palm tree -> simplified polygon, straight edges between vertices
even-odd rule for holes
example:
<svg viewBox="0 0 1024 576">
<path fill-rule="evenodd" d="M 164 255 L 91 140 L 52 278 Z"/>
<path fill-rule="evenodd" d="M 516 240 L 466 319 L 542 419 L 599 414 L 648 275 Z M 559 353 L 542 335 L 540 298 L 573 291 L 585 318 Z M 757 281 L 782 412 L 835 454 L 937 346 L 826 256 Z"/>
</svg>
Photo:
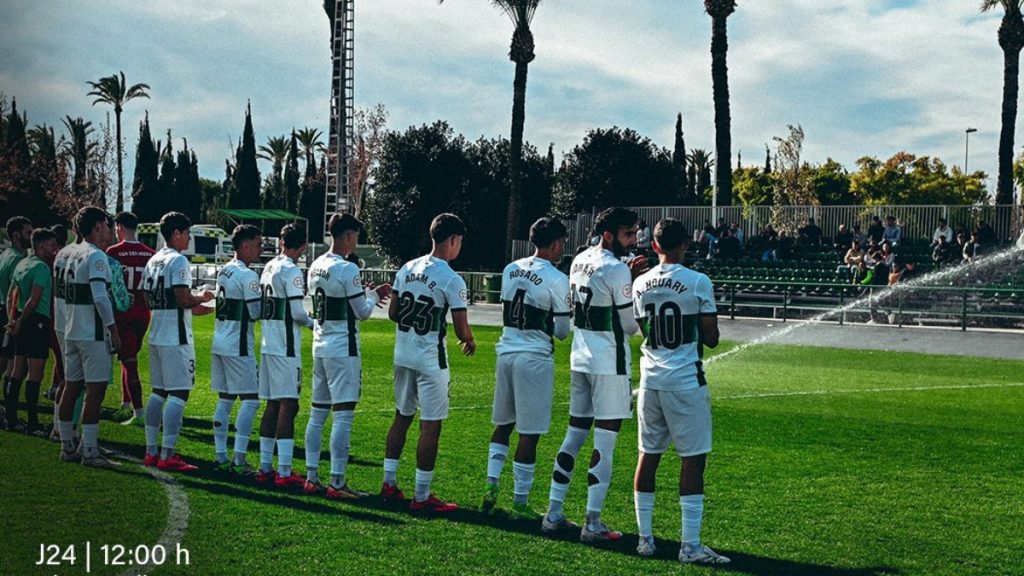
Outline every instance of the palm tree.
<svg viewBox="0 0 1024 576">
<path fill-rule="evenodd" d="M 75 118 L 66 115 L 63 122 L 69 133 L 70 138 L 66 152 L 66 157 L 72 165 L 73 171 L 72 189 L 76 195 L 81 195 L 87 192 L 89 186 L 88 169 L 89 162 L 95 155 L 98 145 L 98 141 L 88 139 L 93 132 L 92 124 L 80 117 Z"/>
<path fill-rule="evenodd" d="M 509 55 L 510 60 L 515 63 L 514 90 L 512 114 L 510 162 L 510 185 L 508 205 L 505 257 L 511 259 L 513 240 L 520 236 L 521 230 L 522 192 L 520 188 L 523 139 L 525 120 L 525 107 L 528 66 L 535 58 L 535 45 L 530 26 L 540 0 L 491 0 L 492 4 L 506 14 L 512 21 L 514 28 Z"/>
<path fill-rule="evenodd" d="M 1021 50 L 1024 46 L 1024 18 L 1022 18 L 1022 0 L 983 0 L 981 4 L 981 12 L 987 12 L 1001 6 L 1004 11 L 1003 16 L 998 32 L 998 41 L 1003 53 L 1003 84 L 1001 126 L 998 160 L 998 174 L 995 201 L 996 205 L 1010 205 L 1013 201 L 1013 151 L 1019 87 L 1019 63 Z M 1009 212 L 1001 209 L 996 216 L 996 228 L 1002 232 L 1009 227 Z"/>
<path fill-rule="evenodd" d="M 315 128 L 304 127 L 296 132 L 298 142 L 302 149 L 305 160 L 305 173 L 309 175 L 311 167 L 315 170 L 315 153 L 324 150 L 325 146 L 321 139 L 322 131 Z"/>
<path fill-rule="evenodd" d="M 704 0 L 705 11 L 712 19 L 712 36 L 711 41 L 713 98 L 715 111 L 716 155 L 720 162 L 720 168 L 716 176 L 718 192 L 718 205 L 732 205 L 732 181 L 730 168 L 731 148 L 731 122 L 729 100 L 727 57 L 728 46 L 727 29 L 727 19 L 736 9 L 736 0 Z"/>
<path fill-rule="evenodd" d="M 149 94 L 145 91 L 151 88 L 147 84 L 141 83 L 128 87 L 125 80 L 125 76 L 122 70 L 119 75 L 104 77 L 95 82 L 86 82 L 94 89 L 86 95 L 96 97 L 92 104 L 102 103 L 109 104 L 114 107 L 116 122 L 116 139 L 118 188 L 116 206 L 118 213 L 124 209 L 123 186 L 121 114 L 125 103 L 136 98 L 149 98 Z"/>
<path fill-rule="evenodd" d="M 268 137 L 267 144 L 260 146 L 257 157 L 272 162 L 272 173 L 270 183 L 270 189 L 263 199 L 263 207 L 267 208 L 276 207 L 278 203 L 283 202 L 282 181 L 282 176 L 284 165 L 288 158 L 290 141 L 285 135 L 275 137 Z M 269 197 L 272 192 L 273 198 Z"/>
<path fill-rule="evenodd" d="M 694 176 L 694 195 L 695 205 L 697 205 L 702 201 L 704 193 L 711 184 L 711 170 L 715 163 L 711 153 L 702 149 L 693 149 L 687 156 L 691 170 Z"/>
</svg>

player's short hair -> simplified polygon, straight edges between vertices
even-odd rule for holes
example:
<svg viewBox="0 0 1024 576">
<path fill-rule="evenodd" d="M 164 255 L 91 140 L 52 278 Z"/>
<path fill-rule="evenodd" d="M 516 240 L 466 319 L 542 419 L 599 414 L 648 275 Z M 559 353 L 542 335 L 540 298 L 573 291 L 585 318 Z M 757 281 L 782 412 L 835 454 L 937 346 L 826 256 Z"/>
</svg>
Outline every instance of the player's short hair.
<svg viewBox="0 0 1024 576">
<path fill-rule="evenodd" d="M 175 231 L 187 231 L 192 225 L 191 220 L 185 215 L 179 212 L 173 211 L 165 214 L 160 221 L 160 232 L 166 242 L 169 242 Z"/>
<path fill-rule="evenodd" d="M 23 216 L 15 216 L 8 219 L 6 225 L 6 232 L 9 239 L 13 237 L 13 235 L 20 232 L 26 226 L 32 226 L 31 220 Z"/>
<path fill-rule="evenodd" d="M 135 231 L 138 227 L 138 217 L 133 213 L 129 211 L 123 211 L 114 216 L 114 222 L 128 230 Z"/>
<path fill-rule="evenodd" d="M 669 217 L 658 222 L 653 233 L 654 240 L 663 251 L 671 251 L 680 247 L 689 240 L 689 234 L 682 222 L 678 219 Z"/>
<path fill-rule="evenodd" d="M 619 207 L 611 207 L 600 212 L 596 217 L 594 227 L 593 234 L 599 236 L 606 232 L 616 235 L 621 228 L 627 228 L 636 224 L 640 218 L 636 213 L 627 209 Z"/>
<path fill-rule="evenodd" d="M 39 228 L 34 230 L 31 237 L 33 249 L 37 248 L 42 244 L 51 240 L 56 241 L 56 236 L 52 230 L 47 228 Z"/>
<path fill-rule="evenodd" d="M 435 217 L 432 222 L 430 228 L 430 236 L 433 241 L 438 244 L 445 242 L 451 237 L 456 235 L 460 236 L 464 236 L 466 232 L 465 225 L 459 217 L 451 213 L 442 213 Z"/>
<path fill-rule="evenodd" d="M 550 217 L 542 217 L 535 222 L 531 227 L 529 233 L 530 242 L 537 248 L 546 248 L 559 239 L 565 238 L 567 234 L 566 228 L 560 220 Z"/>
<path fill-rule="evenodd" d="M 283 241 L 285 248 L 290 250 L 302 247 L 307 241 L 306 230 L 302 225 L 295 223 L 290 223 L 281 228 L 280 236 Z"/>
<path fill-rule="evenodd" d="M 330 218 L 328 224 L 328 230 L 332 238 L 337 238 L 341 236 L 346 232 L 351 231 L 359 232 L 363 227 L 363 223 L 351 214 L 347 213 L 335 213 Z"/>
<path fill-rule="evenodd" d="M 57 224 L 51 227 L 51 228 L 59 245 L 62 246 L 66 245 L 68 238 L 68 230 L 63 224 Z"/>
<path fill-rule="evenodd" d="M 100 208 L 93 206 L 87 206 L 80 209 L 76 214 L 74 218 L 74 227 L 77 235 L 82 238 L 91 234 L 96 225 L 101 222 L 106 222 L 108 215 Z"/>
<path fill-rule="evenodd" d="M 241 246 L 245 242 L 260 236 L 261 233 L 259 228 L 255 226 L 246 224 L 242 224 L 235 227 L 232 233 L 231 240 L 233 248 L 237 251 Z"/>
</svg>

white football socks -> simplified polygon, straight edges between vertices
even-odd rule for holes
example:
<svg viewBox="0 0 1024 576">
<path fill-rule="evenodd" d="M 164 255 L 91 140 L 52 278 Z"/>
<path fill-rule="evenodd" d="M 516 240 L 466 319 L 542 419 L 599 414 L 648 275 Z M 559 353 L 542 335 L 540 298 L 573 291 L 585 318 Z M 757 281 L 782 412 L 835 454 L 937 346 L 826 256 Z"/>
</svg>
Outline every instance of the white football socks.
<svg viewBox="0 0 1024 576">
<path fill-rule="evenodd" d="M 681 495 L 679 501 L 680 501 L 682 521 L 681 541 L 684 545 L 699 546 L 704 503 L 704 494 Z"/>
<path fill-rule="evenodd" d="M 385 458 L 383 463 L 384 477 L 383 483 L 392 486 L 397 486 L 397 473 L 400 461 L 397 459 L 393 459 Z"/>
<path fill-rule="evenodd" d="M 81 450 L 83 458 L 94 458 L 99 455 L 98 448 L 98 437 L 99 423 L 95 424 L 82 424 L 82 448 Z"/>
<path fill-rule="evenodd" d="M 349 452 L 350 438 L 354 414 L 352 410 L 333 411 L 333 417 L 330 438 L 331 485 L 335 488 L 340 488 L 346 484 L 345 477 Z"/>
<path fill-rule="evenodd" d="M 57 423 L 58 430 L 62 445 L 62 449 L 67 453 L 75 452 L 77 448 L 74 442 L 74 430 L 72 421 L 68 420 L 59 420 L 58 418 Z"/>
<path fill-rule="evenodd" d="M 489 444 L 487 470 L 487 483 L 496 485 L 498 482 L 507 458 L 509 446 L 492 442 Z"/>
<path fill-rule="evenodd" d="M 162 421 L 162 414 L 166 399 L 159 395 L 152 393 L 145 408 L 145 415 L 146 455 L 157 455 L 159 446 L 159 438 Z"/>
<path fill-rule="evenodd" d="M 278 453 L 278 472 L 281 477 L 289 477 L 292 473 L 292 466 L 294 447 L 294 439 L 279 439 L 276 441 Z"/>
<path fill-rule="evenodd" d="M 245 461 L 245 456 L 247 452 L 254 421 L 260 405 L 259 399 L 247 399 L 241 401 L 239 409 L 236 418 L 236 432 L 234 444 L 235 460 L 235 464 L 242 465 Z"/>
<path fill-rule="evenodd" d="M 588 487 L 587 510 L 588 514 L 595 514 L 599 515 L 603 508 L 603 504 L 609 489 L 612 472 L 612 458 L 616 442 L 617 432 L 595 427 L 594 436 L 594 442 L 592 462 L 597 461 L 589 468 L 588 479 Z"/>
<path fill-rule="evenodd" d="M 161 446 L 161 459 L 166 460 L 174 454 L 176 444 L 182 425 L 184 410 L 185 412 L 186 401 L 176 396 L 169 396 L 166 401 L 163 416 L 163 434 Z"/>
<path fill-rule="evenodd" d="M 535 464 L 527 464 L 513 461 L 513 476 L 514 480 L 513 495 L 515 504 L 526 504 L 533 485 L 535 472 Z"/>
<path fill-rule="evenodd" d="M 434 470 L 427 471 L 417 468 L 415 475 L 415 485 L 414 500 L 421 502 L 427 500 L 430 495 L 430 491 Z"/>
<path fill-rule="evenodd" d="M 655 498 L 655 493 L 651 492 L 646 492 L 634 491 L 634 500 L 636 516 L 638 528 L 638 533 L 641 538 L 647 538 L 652 536 L 653 514 Z"/>
<path fill-rule="evenodd" d="M 227 462 L 227 449 L 230 417 L 233 406 L 233 400 L 229 399 L 219 398 L 213 416 L 213 432 L 215 448 L 216 460 L 219 463 Z"/>
<path fill-rule="evenodd" d="M 264 437 L 260 436 L 260 470 L 265 473 L 270 473 L 273 469 L 273 457 L 276 439 L 272 437 Z"/>
<path fill-rule="evenodd" d="M 307 481 L 315 483 L 319 481 L 318 471 L 323 429 L 330 410 L 324 408 L 312 407 L 311 411 L 305 432 L 305 461 L 307 473 Z"/>
<path fill-rule="evenodd" d="M 562 507 L 572 479 L 577 455 L 589 434 L 590 430 L 569 426 L 562 444 L 556 457 L 549 496 L 549 519 L 557 519 L 563 516 Z"/>
</svg>

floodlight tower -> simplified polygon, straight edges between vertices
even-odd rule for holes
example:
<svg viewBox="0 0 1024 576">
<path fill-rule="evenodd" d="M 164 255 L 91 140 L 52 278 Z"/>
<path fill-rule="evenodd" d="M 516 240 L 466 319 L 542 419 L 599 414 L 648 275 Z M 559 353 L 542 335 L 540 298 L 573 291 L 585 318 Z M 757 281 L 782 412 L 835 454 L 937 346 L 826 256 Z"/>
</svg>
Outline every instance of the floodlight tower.
<svg viewBox="0 0 1024 576">
<path fill-rule="evenodd" d="M 353 206 L 349 184 L 349 171 L 348 160 L 353 137 L 354 97 L 354 0 L 324 0 L 324 8 L 331 22 L 332 68 L 332 88 L 329 129 L 325 202 L 325 228 L 327 215 L 337 212 L 352 212 Z"/>
</svg>

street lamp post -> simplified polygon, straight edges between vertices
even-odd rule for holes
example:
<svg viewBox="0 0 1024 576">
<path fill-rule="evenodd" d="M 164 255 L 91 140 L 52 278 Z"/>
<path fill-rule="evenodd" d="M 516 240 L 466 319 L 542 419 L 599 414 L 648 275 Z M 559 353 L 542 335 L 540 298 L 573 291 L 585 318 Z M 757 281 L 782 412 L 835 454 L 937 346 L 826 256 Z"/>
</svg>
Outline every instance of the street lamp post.
<svg viewBox="0 0 1024 576">
<path fill-rule="evenodd" d="M 965 178 L 968 173 L 969 144 L 969 135 L 972 133 L 977 132 L 977 129 L 969 127 L 965 130 L 965 153 L 964 174 Z"/>
</svg>

